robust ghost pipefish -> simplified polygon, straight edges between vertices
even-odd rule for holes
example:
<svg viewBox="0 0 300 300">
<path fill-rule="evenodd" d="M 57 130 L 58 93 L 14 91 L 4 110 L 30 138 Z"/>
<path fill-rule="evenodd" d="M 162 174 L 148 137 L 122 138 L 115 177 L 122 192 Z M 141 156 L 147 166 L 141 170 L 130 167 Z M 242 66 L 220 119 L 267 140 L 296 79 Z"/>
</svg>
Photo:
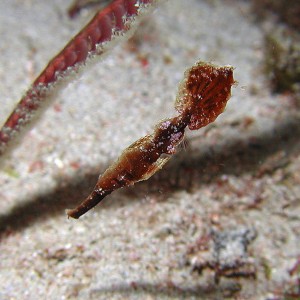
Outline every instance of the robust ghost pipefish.
<svg viewBox="0 0 300 300">
<path fill-rule="evenodd" d="M 141 138 L 125 149 L 117 161 L 110 166 L 100 177 L 92 193 L 78 206 L 75 209 L 67 210 L 68 217 L 78 218 L 95 206 L 108 195 L 117 189 L 134 184 L 139 181 L 146 180 L 163 167 L 163 166 L 176 151 L 176 149 L 183 139 L 186 127 L 192 130 L 196 130 L 207 125 L 212 122 L 223 112 L 231 94 L 231 87 L 234 83 L 233 74 L 233 68 L 228 66 L 220 67 L 200 62 L 185 72 L 185 76 L 183 80 L 180 84 L 175 107 L 179 115 L 162 121 L 157 124 L 153 133 Z"/>
</svg>

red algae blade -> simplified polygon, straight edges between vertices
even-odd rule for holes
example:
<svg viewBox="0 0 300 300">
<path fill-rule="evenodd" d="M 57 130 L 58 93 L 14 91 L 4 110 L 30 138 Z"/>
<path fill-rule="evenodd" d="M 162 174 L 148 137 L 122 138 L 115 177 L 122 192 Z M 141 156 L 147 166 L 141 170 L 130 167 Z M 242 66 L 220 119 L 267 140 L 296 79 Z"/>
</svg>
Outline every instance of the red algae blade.
<svg viewBox="0 0 300 300">
<path fill-rule="evenodd" d="M 66 84 L 71 79 L 76 75 L 88 64 L 92 63 L 96 57 L 101 57 L 120 41 L 124 40 L 125 35 L 128 39 L 130 34 L 136 28 L 143 16 L 151 12 L 158 2 L 164 1 L 162 0 L 115 0 L 111 2 L 104 8 L 98 11 L 89 23 L 76 35 L 67 44 L 53 59 L 49 61 L 46 67 L 34 81 L 25 94 L 20 100 L 14 110 L 0 129 L 0 159 L 9 146 L 16 146 L 11 143 L 14 139 L 17 143 L 16 135 L 21 132 L 25 133 L 25 128 L 29 129 L 28 125 L 38 118 L 35 118 L 45 107 Z M 74 15 L 79 11 L 81 7 L 88 5 L 91 1 L 83 1 L 71 8 L 75 10 L 70 15 Z"/>
</svg>

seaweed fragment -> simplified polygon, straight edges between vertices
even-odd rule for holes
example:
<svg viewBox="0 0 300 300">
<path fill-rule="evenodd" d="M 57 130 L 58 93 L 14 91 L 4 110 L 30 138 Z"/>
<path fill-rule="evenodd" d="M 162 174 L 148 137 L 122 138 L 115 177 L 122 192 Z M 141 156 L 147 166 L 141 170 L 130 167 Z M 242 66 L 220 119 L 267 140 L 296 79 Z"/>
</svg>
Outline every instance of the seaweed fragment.
<svg viewBox="0 0 300 300">
<path fill-rule="evenodd" d="M 172 118 L 165 119 L 156 125 L 152 134 L 142 137 L 125 149 L 117 161 L 110 166 L 99 178 L 93 191 L 87 198 L 74 209 L 67 210 L 67 216 L 74 218 L 78 218 L 95 206 L 108 195 L 119 188 L 132 185 L 139 181 L 146 180 L 163 167 L 163 166 L 176 151 L 177 146 L 182 142 L 186 127 L 192 130 L 195 130 L 205 126 L 212 122 L 222 113 L 231 94 L 231 87 L 234 83 L 233 74 L 233 68 L 229 66 L 221 67 L 206 63 L 199 62 L 186 71 L 183 81 L 179 84 L 179 89 L 175 107 L 180 114 Z"/>
</svg>

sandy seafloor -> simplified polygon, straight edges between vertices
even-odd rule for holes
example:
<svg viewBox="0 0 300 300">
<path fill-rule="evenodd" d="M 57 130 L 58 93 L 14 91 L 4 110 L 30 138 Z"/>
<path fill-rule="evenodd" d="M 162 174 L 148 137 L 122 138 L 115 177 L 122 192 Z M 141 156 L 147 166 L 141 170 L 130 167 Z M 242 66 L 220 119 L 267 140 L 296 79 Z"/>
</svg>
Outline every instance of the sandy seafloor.
<svg viewBox="0 0 300 300">
<path fill-rule="evenodd" d="M 62 91 L 8 159 L 3 162 L 0 177 L 0 299 L 287 299 L 288 293 L 297 297 L 299 280 L 299 268 L 295 267 L 300 258 L 300 134 L 299 108 L 291 95 L 272 95 L 263 72 L 263 34 L 259 24 L 254 22 L 246 2 L 228 1 L 171 0 L 161 6 L 142 23 L 131 43 L 126 42 L 114 49 L 106 59 L 85 70 L 82 76 Z M 120 153 L 122 149 L 141 136 L 150 132 L 157 121 L 175 114 L 173 106 L 178 83 L 182 78 L 184 70 L 199 60 L 234 66 L 237 83 L 225 111 L 215 123 L 201 130 L 187 133 L 184 145 L 162 171 L 147 182 L 116 192 L 79 220 L 68 219 L 63 211 L 67 208 L 72 208 L 90 192 L 98 177 Z M 66 11 L 71 1 L 1 0 L 0 5 L 0 122 L 2 123 L 31 82 L 45 66 L 48 61 L 91 16 L 92 12 L 85 11 L 74 21 L 68 19 Z"/>
</svg>

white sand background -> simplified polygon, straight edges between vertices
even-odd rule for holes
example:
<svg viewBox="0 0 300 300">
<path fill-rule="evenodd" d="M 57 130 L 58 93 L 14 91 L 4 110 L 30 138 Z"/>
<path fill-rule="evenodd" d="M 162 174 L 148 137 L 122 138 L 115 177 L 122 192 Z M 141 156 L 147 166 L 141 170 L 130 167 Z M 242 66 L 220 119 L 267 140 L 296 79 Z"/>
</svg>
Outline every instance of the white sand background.
<svg viewBox="0 0 300 300">
<path fill-rule="evenodd" d="M 299 113 L 292 95 L 272 95 L 263 72 L 263 33 L 251 15 L 245 1 L 223 1 L 171 0 L 161 6 L 142 23 L 131 43 L 124 43 L 114 49 L 106 59 L 95 64 L 61 93 L 3 165 L 0 174 L 0 299 L 224 299 L 281 299 L 283 292 L 296 291 L 297 272 L 291 272 L 300 256 L 300 199 Z M 130 143 L 145 134 L 161 119 L 175 114 L 174 105 L 178 82 L 182 79 L 184 70 L 200 59 L 223 65 L 229 64 L 235 67 L 235 78 L 238 82 L 226 110 L 215 123 L 202 130 L 188 133 L 184 146 L 162 171 L 147 182 L 116 192 L 97 207 L 78 220 L 67 219 L 63 209 L 74 207 L 90 192 L 98 177 Z M 1 0 L 0 8 L 0 123 L 3 123 L 25 90 L 47 63 L 89 19 L 93 13 L 85 10 L 76 20 L 69 20 L 66 13 L 71 1 Z M 232 277 L 222 275 L 216 283 L 216 268 L 230 269 Z"/>
</svg>

